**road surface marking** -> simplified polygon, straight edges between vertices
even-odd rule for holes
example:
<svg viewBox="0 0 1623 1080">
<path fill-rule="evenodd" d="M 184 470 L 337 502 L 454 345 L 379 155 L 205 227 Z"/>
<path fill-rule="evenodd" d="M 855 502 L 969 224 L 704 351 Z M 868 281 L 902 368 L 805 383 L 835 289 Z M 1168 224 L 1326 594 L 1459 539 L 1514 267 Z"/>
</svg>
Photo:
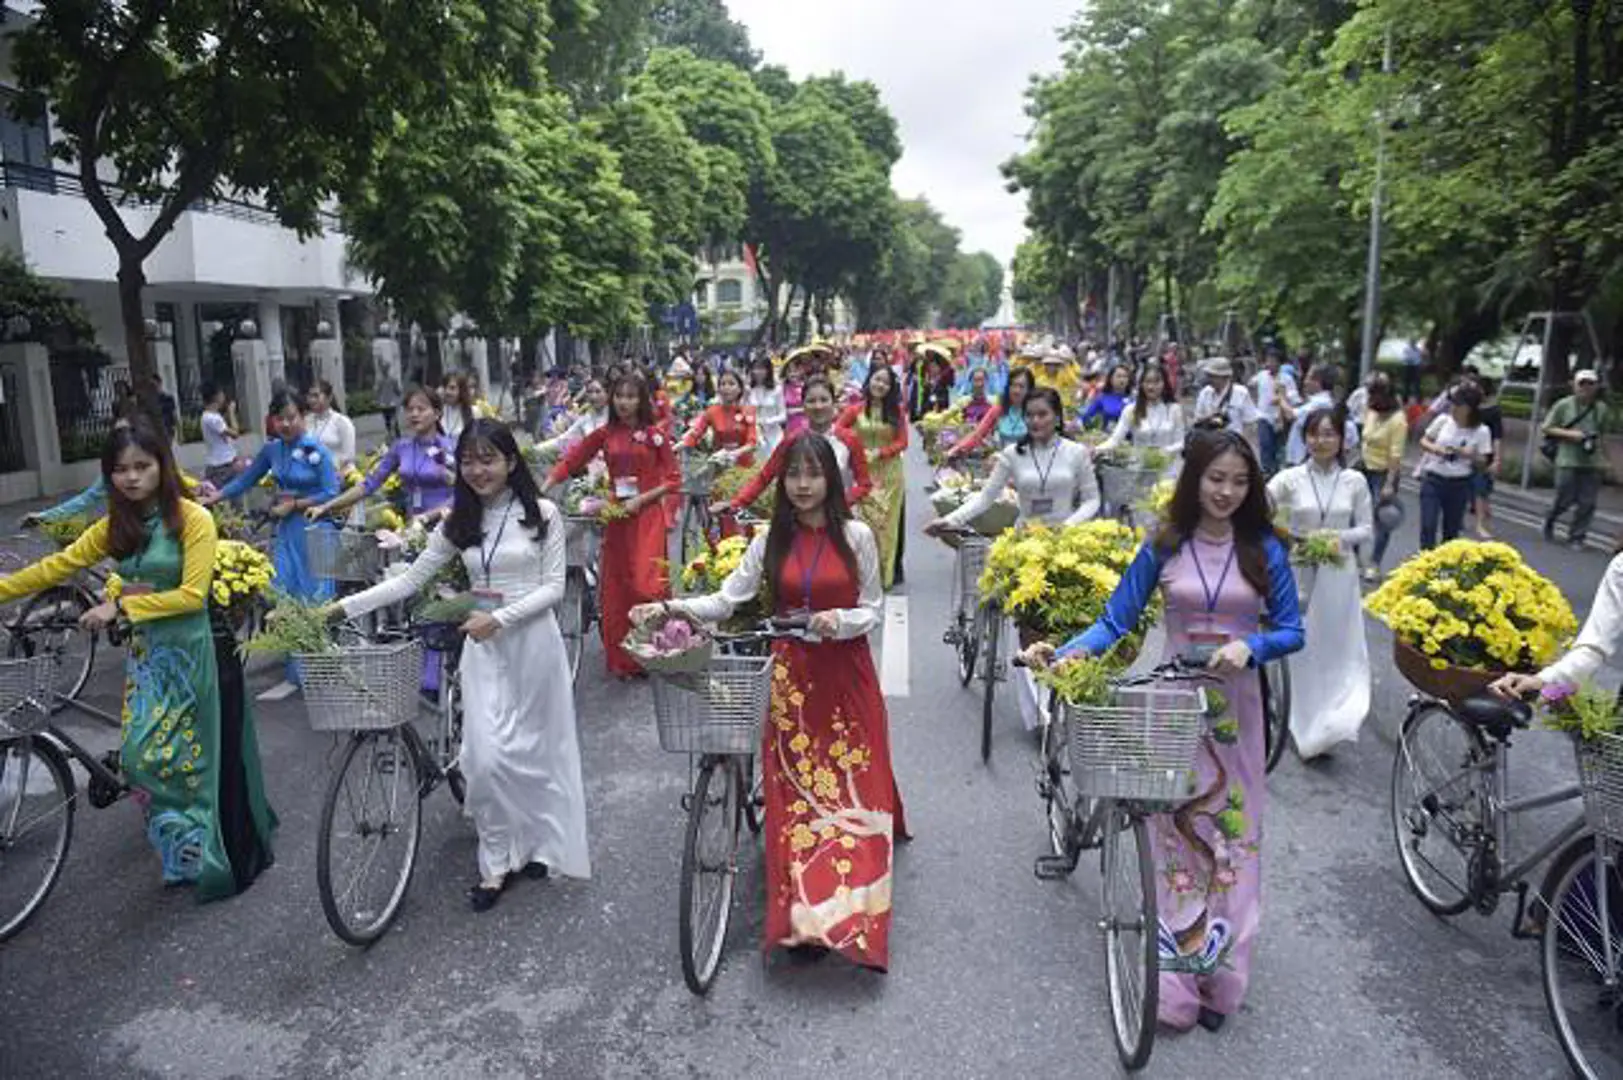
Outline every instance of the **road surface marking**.
<svg viewBox="0 0 1623 1080">
<path fill-rule="evenodd" d="M 883 642 L 881 653 L 880 675 L 882 693 L 887 697 L 909 697 L 909 636 L 908 597 L 904 595 L 891 595 L 886 598 L 885 606 Z"/>
</svg>

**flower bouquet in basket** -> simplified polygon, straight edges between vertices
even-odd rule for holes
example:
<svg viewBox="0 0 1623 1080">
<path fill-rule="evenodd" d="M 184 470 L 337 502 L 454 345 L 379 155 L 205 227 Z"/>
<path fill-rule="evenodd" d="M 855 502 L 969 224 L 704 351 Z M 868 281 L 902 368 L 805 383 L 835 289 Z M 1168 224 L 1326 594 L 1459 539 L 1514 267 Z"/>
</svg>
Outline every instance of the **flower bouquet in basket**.
<svg viewBox="0 0 1623 1080">
<path fill-rule="evenodd" d="M 992 544 L 979 586 L 982 597 L 1001 606 L 1018 624 L 1022 647 L 1036 641 L 1061 642 L 1087 629 L 1098 619 L 1138 550 L 1141 533 L 1114 521 L 1102 520 L 1056 529 L 1040 524 L 1026 525 L 1003 534 Z M 1117 649 L 1129 664 L 1158 613 L 1159 600 L 1148 606 L 1139 624 Z"/>
<path fill-rule="evenodd" d="M 1304 536 L 1294 536 L 1289 539 L 1290 562 L 1295 571 L 1300 605 L 1304 612 L 1311 600 L 1319 569 L 1328 566 L 1338 568 L 1345 566 L 1346 558 L 1337 535 L 1332 531 L 1314 531 Z"/>
<path fill-rule="evenodd" d="M 1539 705 L 1545 716 L 1544 727 L 1573 735 L 1589 825 L 1597 831 L 1614 838 L 1623 836 L 1623 735 L 1619 731 L 1619 696 L 1589 683 L 1576 686 L 1552 682 L 1541 691 Z"/>
<path fill-rule="evenodd" d="M 692 675 L 706 672 L 711 662 L 715 641 L 701 623 L 679 613 L 672 613 L 662 619 L 651 620 L 632 629 L 623 642 L 624 649 L 648 671 L 665 675 Z"/>
<path fill-rule="evenodd" d="M 716 592 L 740 564 L 751 540 L 750 536 L 735 536 L 723 539 L 711 549 L 699 552 L 682 569 L 678 578 L 683 596 L 696 596 Z M 764 595 L 758 595 L 755 600 L 736 609 L 732 617 L 722 624 L 723 631 L 734 629 L 744 630 L 754 625 L 767 611 L 768 606 Z"/>
<path fill-rule="evenodd" d="M 712 503 L 730 502 L 753 480 L 759 469 L 754 467 L 736 465 L 719 472 L 715 477 L 709 498 Z M 775 505 L 776 485 L 769 483 L 751 506 L 751 512 L 760 517 L 770 519 Z"/>
<path fill-rule="evenodd" d="M 220 540 L 216 545 L 212 584 L 210 588 L 210 599 L 215 608 L 231 626 L 239 626 L 255 602 L 269 593 L 275 572 L 272 562 L 265 554 L 248 544 L 232 540 Z"/>
<path fill-rule="evenodd" d="M 973 477 L 949 467 L 941 470 L 935 475 L 936 490 L 931 496 L 932 507 L 937 516 L 945 516 L 957 510 L 977 492 L 979 484 Z M 988 537 L 998 536 L 1014 525 L 1019 515 L 1018 494 L 1010 487 L 1006 487 L 999 495 L 993 506 L 969 523 L 969 527 Z M 949 535 L 940 538 L 950 546 L 956 547 L 959 539 Z"/>
<path fill-rule="evenodd" d="M 917 426 L 928 458 L 933 464 L 941 464 L 947 451 L 966 434 L 970 426 L 966 424 L 965 413 L 968 402 L 968 398 L 962 399 L 945 410 L 927 414 L 919 419 Z"/>
<path fill-rule="evenodd" d="M 1456 540 L 1415 556 L 1397 568 L 1365 602 L 1366 609 L 1393 630 L 1395 666 L 1419 691 L 1453 702 L 1481 692 L 1504 672 L 1533 672 L 1552 662 L 1577 629 L 1576 618 L 1558 587 L 1527 566 L 1515 549 L 1505 544 Z"/>
</svg>

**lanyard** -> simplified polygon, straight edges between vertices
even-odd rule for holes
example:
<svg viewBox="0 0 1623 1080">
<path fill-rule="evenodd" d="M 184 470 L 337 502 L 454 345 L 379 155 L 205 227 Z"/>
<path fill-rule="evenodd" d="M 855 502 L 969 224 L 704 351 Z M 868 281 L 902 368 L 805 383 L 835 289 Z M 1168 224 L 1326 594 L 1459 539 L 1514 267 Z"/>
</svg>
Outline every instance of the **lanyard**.
<svg viewBox="0 0 1623 1080">
<path fill-rule="evenodd" d="M 1035 446 L 1031 448 L 1032 463 L 1038 474 L 1040 483 L 1039 490 L 1039 495 L 1046 495 L 1046 489 L 1060 449 L 1060 441 L 1056 436 L 1051 452 L 1048 466 L 1045 470 L 1038 461 Z"/>
<path fill-rule="evenodd" d="M 481 566 L 486 590 L 490 588 L 491 576 L 490 569 L 496 552 L 504 535 L 514 501 L 513 497 L 509 495 L 500 526 L 490 547 L 486 549 L 481 538 L 480 550 Z"/>
<path fill-rule="evenodd" d="M 1215 612 L 1221 593 L 1231 569 L 1235 562 L 1237 548 L 1231 544 L 1215 590 L 1211 588 L 1200 559 L 1196 540 L 1190 544 L 1189 554 L 1194 563 L 1206 601 L 1206 614 L 1211 615 Z"/>
<path fill-rule="evenodd" d="M 828 541 L 828 535 L 826 529 L 819 533 L 819 540 L 811 561 L 803 566 L 802 577 L 803 610 L 808 611 L 812 610 L 811 603 L 811 592 L 814 575 Z"/>
<path fill-rule="evenodd" d="M 1308 478 L 1312 487 L 1314 497 L 1319 513 L 1319 527 L 1324 527 L 1333 504 L 1336 488 L 1341 472 L 1339 468 L 1332 474 L 1328 497 L 1321 496 L 1320 489 L 1315 475 L 1310 464 L 1308 471 Z"/>
</svg>

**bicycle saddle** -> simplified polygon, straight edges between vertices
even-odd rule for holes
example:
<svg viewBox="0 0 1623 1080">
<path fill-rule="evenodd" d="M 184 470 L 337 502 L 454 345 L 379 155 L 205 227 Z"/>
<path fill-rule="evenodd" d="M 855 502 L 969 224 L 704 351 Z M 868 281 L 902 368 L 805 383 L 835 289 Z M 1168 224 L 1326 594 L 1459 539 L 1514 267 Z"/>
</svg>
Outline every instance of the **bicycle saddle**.
<svg viewBox="0 0 1623 1080">
<path fill-rule="evenodd" d="M 1488 695 L 1471 696 L 1461 702 L 1456 711 L 1462 722 L 1497 741 L 1506 742 L 1515 730 L 1528 728 L 1532 719 L 1532 708 L 1524 702 L 1508 700 Z"/>
</svg>

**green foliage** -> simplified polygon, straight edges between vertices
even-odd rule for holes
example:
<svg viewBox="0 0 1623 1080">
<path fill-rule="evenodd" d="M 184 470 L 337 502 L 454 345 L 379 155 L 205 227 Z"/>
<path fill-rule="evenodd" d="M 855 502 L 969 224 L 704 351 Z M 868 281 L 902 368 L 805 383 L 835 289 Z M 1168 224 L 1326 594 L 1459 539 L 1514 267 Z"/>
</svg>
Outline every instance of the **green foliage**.
<svg viewBox="0 0 1623 1080">
<path fill-rule="evenodd" d="M 95 342 L 95 331 L 81 303 L 50 281 L 35 274 L 18 255 L 8 249 L 0 248 L 0 324 L 20 316 L 28 319 L 32 327 L 29 337 L 55 347 Z"/>
<path fill-rule="evenodd" d="M 650 18 L 653 38 L 659 46 L 689 49 L 696 57 L 746 70 L 753 69 L 760 60 L 759 53 L 752 48 L 747 28 L 731 18 L 723 0 L 658 0 L 652 7 Z"/>
<path fill-rule="evenodd" d="M 1605 691 L 1591 683 L 1585 683 L 1565 696 L 1552 699 L 1546 697 L 1544 726 L 1548 729 L 1570 733 L 1582 740 L 1592 740 L 1604 735 L 1618 734 L 1617 694 Z"/>
<path fill-rule="evenodd" d="M 1050 689 L 1068 704 L 1079 706 L 1105 706 L 1111 704 L 1113 693 L 1113 680 L 1121 675 L 1121 663 L 1108 657 L 1078 657 L 1066 660 L 1036 674 L 1038 682 Z"/>
<path fill-rule="evenodd" d="M 951 264 L 939 300 L 940 321 L 945 326 L 974 328 L 995 314 L 1000 306 L 1003 286 L 1003 270 L 996 258 L 984 251 L 973 254 L 960 254 Z"/>
<path fill-rule="evenodd" d="M 256 656 L 327 653 L 335 649 L 324 604 L 307 604 L 280 592 L 273 592 L 271 609 L 261 629 L 239 647 L 239 651 L 244 659 Z"/>
</svg>

